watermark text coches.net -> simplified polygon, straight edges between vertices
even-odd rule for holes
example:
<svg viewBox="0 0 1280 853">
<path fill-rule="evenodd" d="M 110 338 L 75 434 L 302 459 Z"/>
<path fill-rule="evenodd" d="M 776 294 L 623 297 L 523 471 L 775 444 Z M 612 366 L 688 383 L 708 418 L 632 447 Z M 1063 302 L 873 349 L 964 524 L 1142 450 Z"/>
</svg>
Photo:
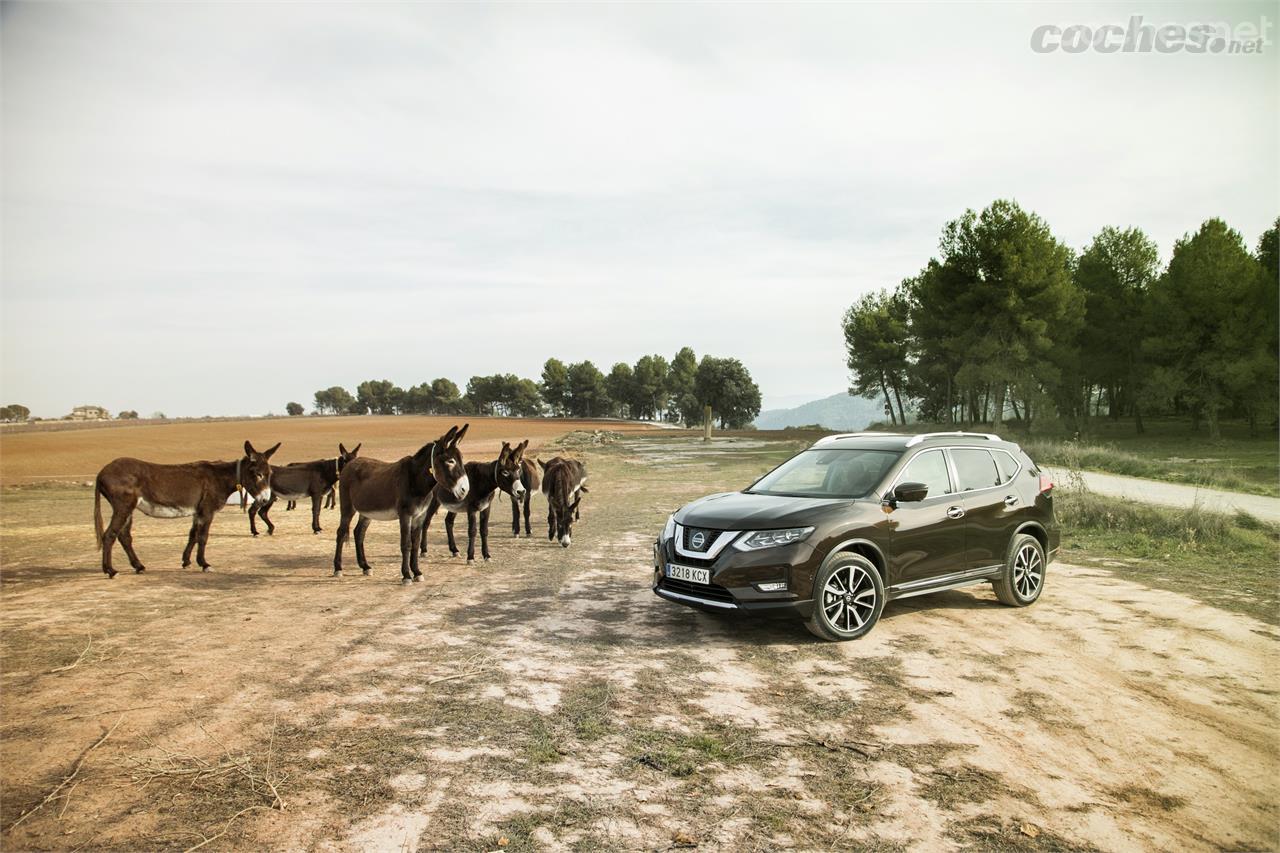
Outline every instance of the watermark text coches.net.
<svg viewBox="0 0 1280 853">
<path fill-rule="evenodd" d="M 1127 25 L 1105 24 L 1096 27 L 1080 24 L 1064 26 L 1045 24 L 1032 30 L 1030 44 L 1033 51 L 1039 53 L 1052 53 L 1059 50 L 1072 54 L 1090 51 L 1103 54 L 1124 53 L 1257 54 L 1272 43 L 1271 34 L 1273 22 L 1264 15 L 1258 22 L 1248 21 L 1232 24 L 1223 22 L 1167 23 L 1157 24 L 1145 23 L 1141 15 L 1130 16 Z"/>
</svg>

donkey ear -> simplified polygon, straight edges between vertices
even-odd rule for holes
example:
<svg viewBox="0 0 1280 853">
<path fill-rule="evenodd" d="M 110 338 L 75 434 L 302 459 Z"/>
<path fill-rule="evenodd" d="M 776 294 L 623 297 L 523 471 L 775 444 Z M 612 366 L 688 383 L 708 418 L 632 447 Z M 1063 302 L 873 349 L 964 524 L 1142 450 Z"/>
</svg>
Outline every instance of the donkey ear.
<svg viewBox="0 0 1280 853">
<path fill-rule="evenodd" d="M 548 464 L 539 458 L 535 460 L 545 473 Z"/>
<path fill-rule="evenodd" d="M 526 439 L 519 444 L 516 448 L 518 452 L 523 453 L 526 449 L 530 440 Z"/>
<path fill-rule="evenodd" d="M 348 452 L 345 447 L 343 443 L 340 442 L 339 445 L 340 456 L 347 456 Z"/>
<path fill-rule="evenodd" d="M 442 436 L 437 441 L 438 444 L 442 446 L 447 446 L 453 439 L 457 432 L 458 426 L 454 425 Z"/>
<path fill-rule="evenodd" d="M 282 443 L 278 442 L 276 445 L 267 450 L 262 454 L 265 459 L 270 459 L 271 456 L 278 450 Z"/>
<path fill-rule="evenodd" d="M 255 451 L 249 440 L 244 441 L 244 451 L 246 456 L 252 457 Z"/>
<path fill-rule="evenodd" d="M 354 457 L 357 456 L 359 452 L 362 445 L 362 442 L 356 445 L 347 455 L 350 457 Z"/>
<path fill-rule="evenodd" d="M 456 434 L 453 438 L 452 443 L 455 445 L 462 440 L 469 428 L 469 423 L 466 423 Z"/>
</svg>

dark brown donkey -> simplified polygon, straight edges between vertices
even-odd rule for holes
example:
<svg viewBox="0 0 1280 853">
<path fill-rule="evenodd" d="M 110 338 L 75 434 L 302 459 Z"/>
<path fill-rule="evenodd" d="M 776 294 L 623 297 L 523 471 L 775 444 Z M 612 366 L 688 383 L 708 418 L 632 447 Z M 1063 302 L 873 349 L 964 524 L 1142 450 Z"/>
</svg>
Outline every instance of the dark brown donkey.
<svg viewBox="0 0 1280 853">
<path fill-rule="evenodd" d="M 582 494 L 587 493 L 586 483 L 587 475 L 585 466 L 581 461 L 560 457 L 556 457 L 547 462 L 538 461 L 544 471 L 541 489 L 548 501 L 548 539 L 554 541 L 558 539 L 561 545 L 566 548 L 571 544 L 571 530 L 573 522 L 579 518 L 579 506 Z"/>
<path fill-rule="evenodd" d="M 520 481 L 524 489 L 523 495 L 519 497 L 511 491 L 512 519 L 512 525 L 513 535 L 518 537 L 520 533 L 520 509 L 523 505 L 524 529 L 526 536 L 531 536 L 530 509 L 532 495 L 540 490 L 541 483 L 540 468 L 532 459 L 522 459 Z M 523 443 L 527 445 L 527 440 Z"/>
<path fill-rule="evenodd" d="M 270 496 L 262 503 L 255 501 L 248 511 L 251 534 L 258 535 L 254 517 L 259 515 L 267 527 L 267 535 L 273 535 L 274 525 L 267 515 L 277 499 L 284 499 L 290 504 L 307 497 L 311 500 L 313 534 L 321 533 L 320 518 L 321 505 L 327 494 L 331 494 L 333 487 L 345 465 L 357 456 L 361 445 L 349 451 L 340 443 L 338 456 L 334 458 L 292 463 L 272 468 Z"/>
<path fill-rule="evenodd" d="M 508 493 L 515 501 L 523 496 L 525 489 L 520 477 L 524 451 L 528 444 L 527 440 L 513 448 L 505 441 L 498 458 L 491 462 L 467 462 L 466 467 L 469 490 L 461 502 L 439 484 L 433 491 L 432 498 L 422 525 L 420 551 L 423 556 L 427 553 L 427 535 L 432 518 L 442 505 L 446 510 L 445 523 L 449 548 L 452 556 L 456 557 L 459 553 L 454 536 L 453 523 L 458 514 L 465 512 L 468 520 L 468 539 L 467 562 L 472 563 L 475 557 L 475 543 L 478 517 L 483 560 L 490 560 L 488 545 L 488 526 L 491 504 L 499 490 Z"/>
<path fill-rule="evenodd" d="M 194 517 L 182 563 L 183 568 L 189 567 L 193 547 L 198 547 L 196 559 L 204 572 L 212 568 L 204 557 L 213 514 L 222 509 L 240 484 L 255 500 L 268 495 L 271 472 L 269 460 L 281 444 L 260 453 L 246 440 L 242 459 L 232 462 L 196 462 L 174 465 L 155 464 L 127 457 L 117 458 L 102 469 L 96 478 L 94 519 L 96 539 L 102 551 L 102 570 L 111 578 L 117 574 L 112 566 L 111 551 L 118 538 L 136 572 L 146 571 L 132 546 L 131 529 L 135 507 L 153 518 Z M 112 507 L 112 518 L 104 530 L 101 501 L 104 496 Z"/>
<path fill-rule="evenodd" d="M 469 486 L 465 465 L 457 445 L 468 431 L 468 424 L 459 429 L 455 425 L 441 438 L 422 447 L 414 454 L 393 463 L 365 458 L 354 459 L 344 467 L 339 480 L 340 521 L 336 539 L 333 575 L 341 577 L 343 548 L 353 515 L 358 512 L 360 517 L 354 532 L 357 562 L 366 576 L 371 572 L 364 550 L 364 535 L 371 520 L 399 520 L 402 582 L 418 581 L 422 577 L 418 567 L 418 539 L 421 524 L 429 505 L 433 489 L 439 484 L 458 500 L 466 498 Z"/>
</svg>

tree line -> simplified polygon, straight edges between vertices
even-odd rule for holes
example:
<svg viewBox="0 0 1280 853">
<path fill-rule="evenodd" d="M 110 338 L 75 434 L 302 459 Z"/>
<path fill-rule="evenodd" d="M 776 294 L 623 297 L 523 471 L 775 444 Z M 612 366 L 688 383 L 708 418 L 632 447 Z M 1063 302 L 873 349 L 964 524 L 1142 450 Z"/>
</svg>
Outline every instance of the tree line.
<svg viewBox="0 0 1280 853">
<path fill-rule="evenodd" d="M 858 299 L 842 317 L 852 394 L 882 397 L 890 422 L 905 423 L 910 414 L 928 422 L 1001 424 L 1011 418 L 1026 426 L 1056 416 L 1078 432 L 1086 432 L 1093 417 L 1132 418 L 1137 432 L 1143 432 L 1143 416 L 1168 413 L 1191 418 L 1195 430 L 1207 422 L 1210 438 L 1218 438 L 1222 417 L 1247 418 L 1252 432 L 1277 418 L 1280 338 L 1280 219 L 1249 249 L 1242 235 L 1215 217 L 1175 242 L 1168 264 L 1161 268 L 1156 244 L 1138 228 L 1104 227 L 1078 255 L 1054 235 L 1041 217 L 1008 200 L 998 200 L 979 213 L 971 210 L 943 227 L 938 257 L 930 259 L 916 276 Z"/>
<path fill-rule="evenodd" d="M 339 385 L 315 392 L 314 407 L 319 414 L 474 414 L 525 417 L 621 417 L 697 426 L 703 423 L 704 407 L 709 405 L 720 428 L 740 429 L 750 424 L 759 413 L 762 401 L 758 387 L 741 360 L 705 355 L 699 360 L 692 348 L 684 347 L 669 361 L 661 354 L 644 355 L 633 364 L 617 362 L 606 375 L 589 360 L 569 364 L 552 357 L 545 362 L 539 381 L 508 374 L 470 377 L 464 390 L 445 377 L 403 389 L 388 380 L 368 380 L 359 384 L 354 395 Z M 304 408 L 293 401 L 285 408 L 291 414 L 302 415 Z"/>
</svg>

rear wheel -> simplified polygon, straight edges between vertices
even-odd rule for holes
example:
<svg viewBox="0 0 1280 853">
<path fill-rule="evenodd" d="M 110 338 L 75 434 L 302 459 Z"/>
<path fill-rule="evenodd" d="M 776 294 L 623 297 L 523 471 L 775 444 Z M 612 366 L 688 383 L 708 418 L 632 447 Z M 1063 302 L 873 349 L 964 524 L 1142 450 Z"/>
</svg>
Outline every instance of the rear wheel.
<svg viewBox="0 0 1280 853">
<path fill-rule="evenodd" d="M 1006 605 L 1020 607 L 1028 606 L 1038 599 L 1044 586 L 1046 563 L 1043 548 L 1035 537 L 1024 533 L 1013 536 L 1007 556 L 1005 572 L 991 584 L 998 599 Z"/>
<path fill-rule="evenodd" d="M 837 641 L 857 639 L 870 631 L 879 619 L 885 602 L 884 586 L 879 572 L 869 560 L 857 554 L 849 554 L 839 558 L 820 571 L 815 581 L 815 594 L 813 612 L 806 625 L 811 632 L 822 639 Z"/>
</svg>

